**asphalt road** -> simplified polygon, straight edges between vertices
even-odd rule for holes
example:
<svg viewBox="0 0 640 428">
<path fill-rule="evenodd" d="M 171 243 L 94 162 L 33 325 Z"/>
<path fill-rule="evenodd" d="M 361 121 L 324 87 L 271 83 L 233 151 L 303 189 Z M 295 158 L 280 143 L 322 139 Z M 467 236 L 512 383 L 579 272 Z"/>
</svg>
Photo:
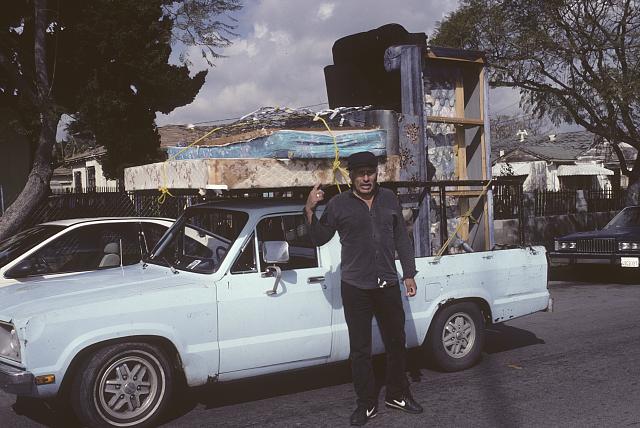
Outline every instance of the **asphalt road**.
<svg viewBox="0 0 640 428">
<path fill-rule="evenodd" d="M 429 368 L 418 352 L 409 352 L 410 377 L 414 396 L 425 408 L 425 413 L 417 416 L 407 415 L 382 407 L 377 418 L 367 423 L 368 427 L 400 427 L 423 426 L 448 427 L 620 427 L 640 425 L 640 283 L 640 272 L 623 275 L 618 271 L 592 269 L 554 270 L 550 287 L 555 303 L 554 312 L 536 314 L 493 327 L 488 332 L 483 361 L 472 369 L 458 373 L 439 373 Z M 355 404 L 347 363 L 333 366 L 190 390 L 177 399 L 166 427 L 251 426 L 348 426 L 348 418 Z M 0 392 L 0 427 L 74 426 L 73 419 L 65 412 L 53 410 L 42 402 L 15 398 Z M 376 371 L 383 378 L 383 358 L 376 358 Z"/>
</svg>

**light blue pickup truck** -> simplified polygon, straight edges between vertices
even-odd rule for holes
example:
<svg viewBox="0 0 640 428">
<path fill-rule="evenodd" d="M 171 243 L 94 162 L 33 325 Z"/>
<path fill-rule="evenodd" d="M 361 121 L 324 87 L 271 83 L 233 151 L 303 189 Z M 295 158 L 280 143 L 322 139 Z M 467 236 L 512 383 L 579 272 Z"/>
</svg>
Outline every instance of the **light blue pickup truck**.
<svg viewBox="0 0 640 428">
<path fill-rule="evenodd" d="M 79 419 L 88 426 L 132 427 L 154 425 L 171 400 L 173 388 L 184 380 L 189 387 L 345 360 L 349 355 L 348 337 L 340 296 L 340 244 L 337 236 L 319 248 L 310 243 L 299 202 L 232 200 L 189 207 L 158 243 L 143 263 L 100 271 L 70 275 L 41 282 L 23 282 L 0 288 L 0 386 L 7 392 L 44 398 L 61 397 L 70 401 Z M 414 298 L 405 298 L 407 347 L 422 347 L 444 371 L 467 369 L 480 359 L 486 326 L 550 308 L 550 298 L 547 288 L 547 261 L 544 247 L 515 249 L 421 258 L 416 258 L 418 292 Z M 378 329 L 374 327 L 374 353 L 384 352 Z"/>
</svg>

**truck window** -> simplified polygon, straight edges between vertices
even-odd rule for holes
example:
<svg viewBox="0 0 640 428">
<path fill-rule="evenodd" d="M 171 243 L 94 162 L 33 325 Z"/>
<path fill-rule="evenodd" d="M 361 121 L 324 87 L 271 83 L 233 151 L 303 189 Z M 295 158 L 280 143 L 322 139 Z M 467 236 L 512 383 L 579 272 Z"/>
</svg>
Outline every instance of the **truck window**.
<svg viewBox="0 0 640 428">
<path fill-rule="evenodd" d="M 145 255 L 149 253 L 155 246 L 159 240 L 164 234 L 167 231 L 168 227 L 157 223 L 142 221 L 141 225 L 143 233 L 143 241 L 141 244 L 141 246 Z"/>
<path fill-rule="evenodd" d="M 252 235 L 237 258 L 232 266 L 231 271 L 232 274 L 236 274 L 257 272 L 256 262 L 255 255 L 255 237 L 256 236 Z"/>
<path fill-rule="evenodd" d="M 223 262 L 231 246 L 246 224 L 249 216 L 244 212 L 205 207 L 192 207 L 187 210 L 158 242 L 151 255 L 146 261 L 168 266 L 177 269 L 206 274 L 215 272 Z"/>
<path fill-rule="evenodd" d="M 262 242 L 267 241 L 287 241 L 289 245 L 289 254 L 290 258 L 288 263 L 277 264 L 283 271 L 297 269 L 317 267 L 318 265 L 317 249 L 311 240 L 308 231 L 303 215 L 285 215 L 265 218 L 258 223 L 257 228 L 258 243 L 261 271 L 265 272 L 267 265 L 264 260 L 262 252 Z"/>
</svg>

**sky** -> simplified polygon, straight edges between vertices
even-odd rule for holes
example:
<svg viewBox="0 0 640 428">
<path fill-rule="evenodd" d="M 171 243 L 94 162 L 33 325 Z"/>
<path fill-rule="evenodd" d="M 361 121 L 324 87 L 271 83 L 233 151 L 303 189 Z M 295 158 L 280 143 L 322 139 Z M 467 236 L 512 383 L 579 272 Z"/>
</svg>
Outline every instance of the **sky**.
<svg viewBox="0 0 640 428">
<path fill-rule="evenodd" d="M 206 82 L 193 102 L 166 115 L 158 114 L 156 122 L 160 126 L 170 124 L 214 124 L 214 121 L 238 118 L 263 106 L 299 108 L 309 106 L 313 111 L 326 108 L 327 98 L 323 68 L 333 63 L 331 51 L 334 42 L 344 36 L 373 29 L 389 23 L 398 23 L 410 32 L 432 33 L 438 21 L 457 8 L 458 0 L 345 0 L 323 1 L 297 0 L 245 0 L 243 10 L 233 15 L 238 20 L 236 32 L 240 35 L 233 39 L 233 45 L 219 52 L 226 56 L 215 61 L 215 67 L 210 68 Z M 490 109 L 503 114 L 518 108 L 518 92 L 506 89 L 490 94 Z M 191 53 L 192 73 L 208 67 L 199 57 L 198 50 Z"/>
</svg>

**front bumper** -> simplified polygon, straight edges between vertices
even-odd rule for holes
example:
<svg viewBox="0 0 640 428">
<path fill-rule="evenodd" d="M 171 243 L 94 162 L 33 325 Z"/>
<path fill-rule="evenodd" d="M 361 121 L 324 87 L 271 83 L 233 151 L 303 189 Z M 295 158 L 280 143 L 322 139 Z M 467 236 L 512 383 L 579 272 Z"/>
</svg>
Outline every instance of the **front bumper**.
<svg viewBox="0 0 640 428">
<path fill-rule="evenodd" d="M 547 253 L 549 257 L 550 263 L 553 266 L 558 266 L 576 264 L 595 264 L 617 266 L 621 266 L 621 258 L 638 258 L 639 254 L 613 254 L 591 253 L 571 253 L 565 252 L 553 251 Z"/>
<path fill-rule="evenodd" d="M 34 377 L 32 373 L 0 362 L 0 389 L 13 394 L 28 394 L 32 392 L 35 385 L 34 381 Z"/>
</svg>

